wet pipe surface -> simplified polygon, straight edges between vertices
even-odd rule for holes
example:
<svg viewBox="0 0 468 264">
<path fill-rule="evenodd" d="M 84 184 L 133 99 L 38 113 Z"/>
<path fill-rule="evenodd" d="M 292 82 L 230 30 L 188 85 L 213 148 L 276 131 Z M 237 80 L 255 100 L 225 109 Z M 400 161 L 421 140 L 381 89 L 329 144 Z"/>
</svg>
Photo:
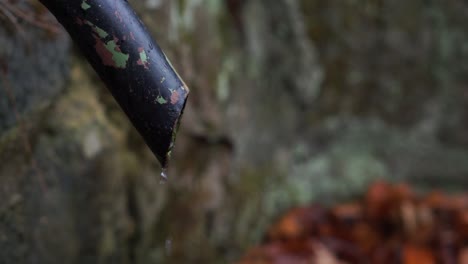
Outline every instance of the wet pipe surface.
<svg viewBox="0 0 468 264">
<path fill-rule="evenodd" d="M 422 196 L 405 184 L 392 184 L 385 182 L 375 182 L 368 189 L 367 193 L 359 200 L 326 208 L 317 204 L 294 208 L 285 213 L 267 232 L 264 243 L 249 250 L 237 264 L 294 264 L 301 263 L 330 264 L 437 264 L 468 264 L 468 193 L 453 195 L 445 194 L 439 191 L 433 191 L 426 195 Z"/>
<path fill-rule="evenodd" d="M 128 117 L 162 165 L 164 169 L 170 157 L 179 124 L 187 98 L 189 92 L 188 88 L 174 69 L 161 49 L 149 34 L 142 22 L 128 3 L 124 0 L 40 0 L 52 13 L 64 27 L 105 84 Z"/>
</svg>

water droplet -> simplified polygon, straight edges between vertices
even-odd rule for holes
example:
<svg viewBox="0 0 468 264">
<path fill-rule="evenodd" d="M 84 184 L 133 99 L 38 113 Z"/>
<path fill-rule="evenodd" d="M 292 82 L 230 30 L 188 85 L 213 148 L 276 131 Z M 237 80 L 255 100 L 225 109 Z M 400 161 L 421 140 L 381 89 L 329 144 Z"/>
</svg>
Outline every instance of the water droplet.
<svg viewBox="0 0 468 264">
<path fill-rule="evenodd" d="M 166 255 L 170 256 L 172 252 L 172 240 L 173 239 L 170 238 L 166 239 L 165 244 Z"/>
<path fill-rule="evenodd" d="M 163 168 L 160 175 L 160 184 L 165 184 L 167 182 L 168 178 L 166 171 L 166 170 L 167 169 Z"/>
</svg>

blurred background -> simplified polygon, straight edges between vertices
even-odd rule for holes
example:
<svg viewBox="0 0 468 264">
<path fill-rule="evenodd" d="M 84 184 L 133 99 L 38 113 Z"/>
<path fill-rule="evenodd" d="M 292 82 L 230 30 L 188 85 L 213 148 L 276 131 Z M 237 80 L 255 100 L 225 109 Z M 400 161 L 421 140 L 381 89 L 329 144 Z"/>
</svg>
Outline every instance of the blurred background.
<svg viewBox="0 0 468 264">
<path fill-rule="evenodd" d="M 409 183 L 420 190 L 439 189 L 453 193 L 466 189 L 468 182 L 468 7 L 466 1 L 303 0 L 129 0 L 191 90 L 169 169 L 169 183 L 159 185 L 160 166 L 96 75 L 71 42 L 67 34 L 36 0 L 0 0 L 0 263 L 234 263 L 251 246 L 260 242 L 268 226 L 287 208 L 316 201 L 328 205 L 354 197 L 365 190 L 369 183 L 377 179 Z"/>
</svg>

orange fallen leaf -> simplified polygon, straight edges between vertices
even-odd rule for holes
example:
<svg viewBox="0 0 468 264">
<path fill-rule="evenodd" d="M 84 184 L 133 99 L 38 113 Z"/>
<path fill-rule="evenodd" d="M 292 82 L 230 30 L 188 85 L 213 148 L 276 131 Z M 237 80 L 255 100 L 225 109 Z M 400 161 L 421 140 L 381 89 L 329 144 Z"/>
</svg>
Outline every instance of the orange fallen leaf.
<svg viewBox="0 0 468 264">
<path fill-rule="evenodd" d="M 391 187 L 388 183 L 381 181 L 377 181 L 379 182 L 375 182 L 369 187 L 365 197 L 366 214 L 369 219 L 373 221 L 378 221 L 382 219 L 387 217 L 390 209 L 392 196 L 392 191 Z"/>
<path fill-rule="evenodd" d="M 435 258 L 433 254 L 429 249 L 422 247 L 411 245 L 405 245 L 403 249 L 403 264 L 435 264 L 436 262 Z"/>
<path fill-rule="evenodd" d="M 318 232 L 322 224 L 328 222 L 328 218 L 326 210 L 320 206 L 314 205 L 307 207 L 301 207 L 292 209 L 285 214 L 278 222 L 269 229 L 268 233 L 268 237 L 272 240 L 290 239 L 294 239 L 307 236 Z"/>
<path fill-rule="evenodd" d="M 468 247 L 464 246 L 468 238 L 468 194 L 462 194 L 449 196 L 441 192 L 435 191 L 423 197 L 416 195 L 407 184 L 392 185 L 382 181 L 371 184 L 364 198 L 359 202 L 349 202 L 326 209 L 318 205 L 314 205 L 291 209 L 268 230 L 268 239 L 264 244 L 249 251 L 239 264 L 341 264 L 345 262 L 351 264 L 371 263 L 376 264 L 392 264 L 396 263 L 411 264 L 457 263 L 468 264 Z"/>
<path fill-rule="evenodd" d="M 468 247 L 465 247 L 461 249 L 458 256 L 458 264 L 468 264 Z"/>
</svg>

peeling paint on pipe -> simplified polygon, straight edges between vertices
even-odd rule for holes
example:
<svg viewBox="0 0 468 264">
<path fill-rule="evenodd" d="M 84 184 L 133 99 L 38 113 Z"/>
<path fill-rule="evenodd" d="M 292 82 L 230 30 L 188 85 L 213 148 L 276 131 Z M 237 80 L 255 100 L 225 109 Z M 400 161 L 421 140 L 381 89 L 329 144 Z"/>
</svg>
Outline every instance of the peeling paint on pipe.
<svg viewBox="0 0 468 264">
<path fill-rule="evenodd" d="M 112 94 L 164 168 L 167 164 L 172 149 L 174 145 L 175 137 L 187 98 L 189 90 L 172 66 L 163 52 L 147 31 L 144 25 L 127 2 L 123 0 L 40 0 L 53 14 L 68 32 Z"/>
</svg>

